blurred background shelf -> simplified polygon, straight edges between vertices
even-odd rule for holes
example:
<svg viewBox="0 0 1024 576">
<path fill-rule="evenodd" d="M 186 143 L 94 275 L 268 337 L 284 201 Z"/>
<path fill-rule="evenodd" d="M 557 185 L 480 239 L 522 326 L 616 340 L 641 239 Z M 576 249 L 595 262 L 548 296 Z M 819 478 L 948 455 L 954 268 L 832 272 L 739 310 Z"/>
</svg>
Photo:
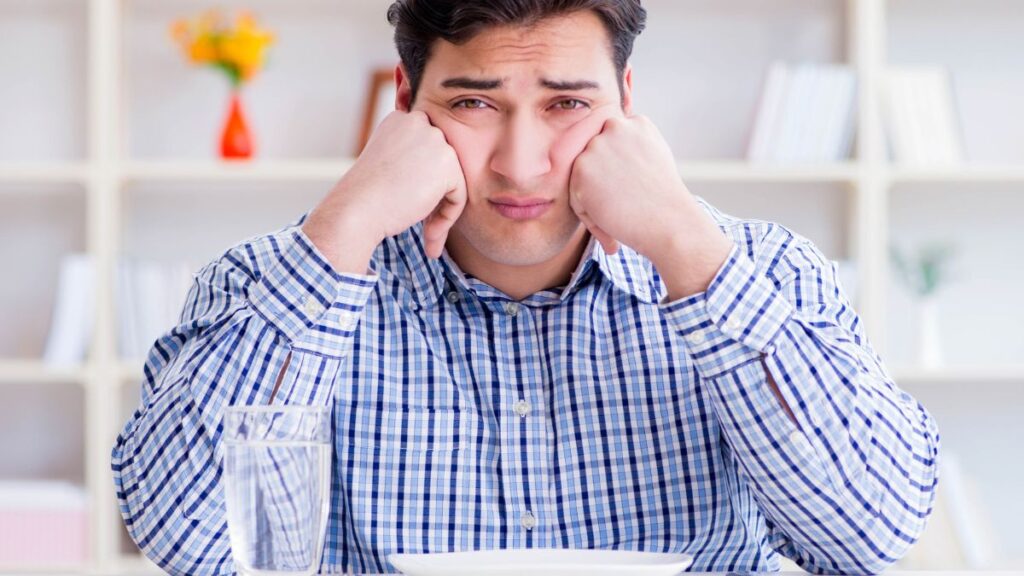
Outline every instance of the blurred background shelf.
<svg viewBox="0 0 1024 576">
<path fill-rule="evenodd" d="M 125 182 L 181 182 L 185 183 L 206 182 L 284 182 L 309 181 L 329 184 L 338 180 L 354 163 L 353 157 L 337 160 L 259 160 L 246 163 L 183 161 L 140 161 L 127 163 L 119 173 Z"/>
<path fill-rule="evenodd" d="M 83 384 L 87 381 L 89 373 L 85 366 L 65 367 L 53 367 L 36 360 L 0 360 L 0 385 L 5 384 L 65 384 L 70 383 Z"/>
<path fill-rule="evenodd" d="M 679 172 L 685 181 L 754 182 L 855 182 L 858 177 L 859 169 L 858 164 L 851 162 L 820 165 L 795 165 L 760 163 L 754 163 L 742 161 L 690 161 L 678 160 Z"/>
<path fill-rule="evenodd" d="M 85 184 L 89 175 L 89 165 L 84 163 L 27 163 L 0 163 L 0 185 L 7 184 L 40 183 L 76 183 Z M 0 187 L 0 194 L 4 193 Z"/>
<path fill-rule="evenodd" d="M 895 165 L 889 168 L 888 177 L 894 183 L 931 182 L 951 182 L 966 183 L 989 182 L 1024 183 L 1024 166 L 1004 165 L 968 165 L 957 166 L 920 168 Z"/>
<path fill-rule="evenodd" d="M 892 375 L 897 384 L 902 385 L 936 384 L 949 383 L 968 385 L 1003 384 L 1017 384 L 1024 385 L 1024 365 L 1012 366 L 947 367 L 931 369 L 908 367 L 892 367 Z"/>
</svg>

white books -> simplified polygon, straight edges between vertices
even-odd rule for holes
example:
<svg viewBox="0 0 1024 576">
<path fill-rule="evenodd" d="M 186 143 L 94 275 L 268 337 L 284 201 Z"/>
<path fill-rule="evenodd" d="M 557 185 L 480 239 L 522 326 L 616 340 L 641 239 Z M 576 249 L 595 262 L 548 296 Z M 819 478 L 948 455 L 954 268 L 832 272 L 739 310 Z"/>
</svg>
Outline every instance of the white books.
<svg viewBox="0 0 1024 576">
<path fill-rule="evenodd" d="M 800 161 L 803 144 L 802 140 L 810 133 L 807 127 L 811 118 L 809 112 L 815 101 L 814 95 L 816 78 L 815 72 L 811 66 L 806 64 L 796 65 L 794 72 L 789 76 L 790 80 L 780 120 L 781 124 L 780 134 L 775 142 L 769 142 L 773 146 L 768 150 L 768 155 L 771 160 L 786 162 Z"/>
<path fill-rule="evenodd" d="M 755 125 L 748 146 L 747 156 L 750 161 L 759 162 L 768 160 L 769 142 L 774 140 L 779 124 L 785 91 L 789 81 L 789 69 L 782 61 L 775 61 L 770 66 L 762 93 Z"/>
<path fill-rule="evenodd" d="M 94 297 L 95 291 L 95 271 L 91 259 L 86 254 L 72 254 L 63 258 L 60 266 L 55 305 L 49 333 L 43 357 L 45 363 L 56 366 L 66 366 L 84 362 L 95 319 Z"/>
<path fill-rule="evenodd" d="M 175 326 L 192 280 L 190 269 L 185 263 L 164 263 L 140 260 L 123 259 L 117 263 L 115 282 L 115 306 L 118 312 L 118 347 L 121 358 L 136 359 L 145 356 L 156 339 Z M 54 312 L 44 354 L 44 362 L 56 366 L 66 366 L 80 363 L 85 360 L 95 321 L 94 297 L 95 293 L 95 269 L 88 255 L 76 254 L 64 258 L 61 265 Z"/>
<path fill-rule="evenodd" d="M 128 259 L 119 261 L 116 286 L 116 304 L 118 312 L 119 336 L 119 352 L 122 358 L 135 359 L 144 357 L 154 342 L 162 335 L 175 326 L 192 279 L 188 266 L 182 263 L 166 263 Z"/>
<path fill-rule="evenodd" d="M 918 166 L 956 164 L 964 161 L 964 153 L 958 117 L 954 101 L 948 72 L 940 66 L 893 67 L 887 74 L 883 102 L 883 111 L 887 126 L 892 159 L 899 163 Z"/>
<path fill-rule="evenodd" d="M 791 65 L 776 61 L 769 66 L 747 152 L 748 161 L 755 162 L 795 163 L 817 163 L 841 161 L 848 157 L 852 143 L 855 114 L 856 78 L 853 69 L 844 65 L 803 63 Z"/>
</svg>

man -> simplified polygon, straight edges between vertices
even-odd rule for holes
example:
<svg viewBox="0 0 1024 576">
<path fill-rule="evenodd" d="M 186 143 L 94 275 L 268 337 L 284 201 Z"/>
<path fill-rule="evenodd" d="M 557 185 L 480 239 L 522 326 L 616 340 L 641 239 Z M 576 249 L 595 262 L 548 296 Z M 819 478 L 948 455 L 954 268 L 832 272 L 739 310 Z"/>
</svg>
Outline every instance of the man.
<svg viewBox="0 0 1024 576">
<path fill-rule="evenodd" d="M 809 241 L 774 224 L 726 217 L 690 194 L 677 173 L 672 153 L 654 125 L 632 112 L 630 50 L 646 16 L 638 2 L 626 0 L 398 0 L 388 10 L 400 54 L 396 111 L 384 120 L 350 171 L 300 223 L 236 247 L 198 273 L 180 324 L 156 343 L 148 361 L 142 405 L 118 439 L 112 455 L 118 496 L 128 529 L 147 555 L 173 574 L 224 574 L 232 571 L 219 464 L 221 414 L 232 404 L 312 404 L 332 407 L 334 442 L 331 512 L 322 571 L 388 572 L 387 553 L 534 547 L 591 548 L 684 552 L 694 556 L 694 571 L 778 570 L 780 553 L 813 572 L 876 573 L 898 559 L 921 534 L 937 482 L 938 431 L 926 410 L 892 383 L 838 285 L 834 267 Z"/>
</svg>

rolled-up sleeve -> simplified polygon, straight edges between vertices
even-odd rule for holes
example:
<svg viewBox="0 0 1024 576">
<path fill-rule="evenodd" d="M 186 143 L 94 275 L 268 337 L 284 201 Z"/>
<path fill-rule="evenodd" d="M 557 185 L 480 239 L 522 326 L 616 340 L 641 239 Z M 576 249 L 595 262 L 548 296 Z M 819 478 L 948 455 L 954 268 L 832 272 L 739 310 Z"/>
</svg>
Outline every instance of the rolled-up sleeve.
<svg viewBox="0 0 1024 576">
<path fill-rule="evenodd" d="M 769 545 L 809 571 L 819 573 L 878 573 L 900 558 L 921 534 L 932 505 L 938 478 L 939 433 L 935 421 L 920 403 L 895 385 L 867 340 L 860 321 L 838 284 L 835 265 L 807 240 L 771 224 L 757 245 L 738 243 L 706 291 L 675 302 L 662 303 L 663 310 L 684 340 L 700 377 L 708 382 L 713 405 L 736 466 L 747 480 L 769 528 Z M 795 423 L 772 390 L 769 373 L 795 418 Z"/>
<path fill-rule="evenodd" d="M 169 574 L 233 574 L 222 489 L 220 425 L 224 409 L 231 405 L 281 404 L 328 405 L 332 401 L 335 376 L 350 350 L 362 311 L 376 284 L 376 276 L 337 274 L 297 225 L 239 245 L 197 273 L 178 325 L 155 342 L 147 359 L 140 405 L 116 439 L 111 462 L 119 505 L 127 530 L 143 552 Z"/>
</svg>

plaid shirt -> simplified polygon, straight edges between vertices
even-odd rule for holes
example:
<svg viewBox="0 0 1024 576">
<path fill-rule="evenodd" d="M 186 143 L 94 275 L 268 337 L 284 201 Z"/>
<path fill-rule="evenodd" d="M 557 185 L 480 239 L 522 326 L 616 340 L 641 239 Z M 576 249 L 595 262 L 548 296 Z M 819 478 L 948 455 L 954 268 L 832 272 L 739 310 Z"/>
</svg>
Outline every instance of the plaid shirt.
<svg viewBox="0 0 1024 576">
<path fill-rule="evenodd" d="M 921 534 L 935 494 L 939 437 L 935 421 L 917 401 L 895 385 L 865 337 L 863 326 L 838 285 L 835 267 L 807 240 L 776 224 L 732 218 L 702 203 L 736 245 L 706 292 L 667 303 L 665 286 L 650 262 L 626 247 L 610 256 L 593 242 L 567 285 L 517 301 L 460 271 L 451 259 L 427 259 L 418 226 L 383 243 L 374 254 L 369 275 L 337 274 L 296 225 L 239 245 L 198 272 L 179 325 L 156 342 L 146 363 L 141 405 L 119 435 L 111 457 L 117 495 L 127 529 L 146 555 L 173 574 L 233 574 L 222 483 L 221 417 L 226 406 L 236 404 L 309 404 L 333 407 L 332 493 L 322 573 L 393 571 L 384 557 L 389 553 L 535 547 L 622 549 L 689 553 L 697 571 L 777 571 L 781 553 L 813 572 L 874 573 L 896 561 Z M 769 371 L 797 420 L 792 422 L 767 382 Z M 286 365 L 277 396 L 270 396 Z"/>
</svg>

